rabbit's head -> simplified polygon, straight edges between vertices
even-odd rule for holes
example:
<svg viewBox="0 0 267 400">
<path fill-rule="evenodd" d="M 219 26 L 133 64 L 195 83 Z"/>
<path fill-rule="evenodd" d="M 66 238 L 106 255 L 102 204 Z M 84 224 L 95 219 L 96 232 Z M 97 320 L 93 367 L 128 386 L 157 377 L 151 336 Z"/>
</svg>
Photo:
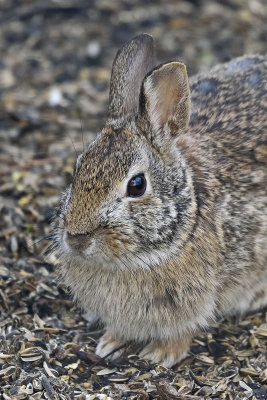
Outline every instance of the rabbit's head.
<svg viewBox="0 0 267 400">
<path fill-rule="evenodd" d="M 180 248 L 187 239 L 193 227 L 197 207 L 189 168 L 176 145 L 177 138 L 188 126 L 190 110 L 190 96 L 188 79 L 185 66 L 177 61 L 154 67 L 153 40 L 149 35 L 143 34 L 128 42 L 118 53 L 114 61 L 111 76 L 109 111 L 107 124 L 95 141 L 90 144 L 86 152 L 78 157 L 74 174 L 73 182 L 64 196 L 57 232 L 57 243 L 61 256 L 69 260 L 80 260 L 88 266 L 92 263 L 109 268 L 129 269 L 140 268 L 151 268 L 164 262 Z"/>
</svg>

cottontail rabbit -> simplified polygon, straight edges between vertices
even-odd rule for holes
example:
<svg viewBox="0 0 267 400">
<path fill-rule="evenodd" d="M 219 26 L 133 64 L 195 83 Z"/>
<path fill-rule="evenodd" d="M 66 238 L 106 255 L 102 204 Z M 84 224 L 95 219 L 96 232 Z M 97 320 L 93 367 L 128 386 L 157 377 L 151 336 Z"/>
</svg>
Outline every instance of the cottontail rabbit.
<svg viewBox="0 0 267 400">
<path fill-rule="evenodd" d="M 102 357 L 126 341 L 131 340 L 146 344 L 140 356 L 170 367 L 180 360 L 187 354 L 193 334 L 218 317 L 256 309 L 267 304 L 267 139 L 266 116 L 266 76 L 267 58 L 262 56 L 246 56 L 216 67 L 207 73 L 194 76 L 189 83 L 185 66 L 178 62 L 171 62 L 154 67 L 153 40 L 149 35 L 141 34 L 126 44 L 118 53 L 113 64 L 110 91 L 109 116 L 105 128 L 83 154 L 78 157 L 72 184 L 63 196 L 61 212 L 55 227 L 54 249 L 60 260 L 62 277 L 71 290 L 74 297 L 83 308 L 100 317 L 107 327 L 107 333 L 100 339 L 96 353 Z"/>
</svg>

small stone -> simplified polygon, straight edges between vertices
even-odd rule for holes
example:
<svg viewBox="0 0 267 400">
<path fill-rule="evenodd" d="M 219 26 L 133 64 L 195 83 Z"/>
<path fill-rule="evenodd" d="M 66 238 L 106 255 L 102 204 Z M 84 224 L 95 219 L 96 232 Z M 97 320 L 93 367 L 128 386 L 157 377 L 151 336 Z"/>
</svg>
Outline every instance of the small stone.
<svg viewBox="0 0 267 400">
<path fill-rule="evenodd" d="M 29 204 L 32 199 L 32 196 L 30 195 L 25 196 L 21 197 L 18 201 L 18 205 L 21 207 L 25 206 L 25 205 Z"/>
<path fill-rule="evenodd" d="M 53 88 L 50 90 L 49 97 L 49 104 L 51 107 L 55 107 L 61 105 L 63 100 L 62 92 L 57 88 Z"/>
<path fill-rule="evenodd" d="M 88 57 L 91 58 L 97 58 L 99 55 L 101 51 L 101 47 L 98 41 L 92 41 L 88 43 L 86 51 Z"/>
<path fill-rule="evenodd" d="M 13 73 L 9 69 L 5 69 L 1 72 L 0 77 L 0 87 L 4 88 L 5 89 L 12 87 L 15 83 L 15 79 Z"/>
<path fill-rule="evenodd" d="M 10 246 L 12 253 L 16 253 L 18 250 L 18 243 L 17 238 L 13 235 L 11 235 L 10 240 Z"/>
</svg>

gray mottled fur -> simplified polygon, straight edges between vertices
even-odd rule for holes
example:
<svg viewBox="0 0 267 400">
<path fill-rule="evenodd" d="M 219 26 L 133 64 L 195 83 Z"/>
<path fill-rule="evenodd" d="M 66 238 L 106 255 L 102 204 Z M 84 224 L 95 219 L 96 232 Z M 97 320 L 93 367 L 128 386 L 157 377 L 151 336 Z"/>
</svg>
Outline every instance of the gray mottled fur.
<svg viewBox="0 0 267 400">
<path fill-rule="evenodd" d="M 142 356 L 170 367 L 185 355 L 190 343 L 190 339 L 198 329 L 206 326 L 219 315 L 227 315 L 253 310 L 267 304 L 267 195 L 266 56 L 246 56 L 216 67 L 207 73 L 197 75 L 190 80 L 190 95 L 185 67 L 178 63 L 170 63 L 157 67 L 148 74 L 154 63 L 152 38 L 141 34 L 122 48 L 114 62 L 111 83 L 109 118 L 107 125 L 79 160 L 72 185 L 64 198 L 60 218 L 56 221 L 54 251 L 59 259 L 61 275 L 80 305 L 102 319 L 109 330 L 98 346 L 97 353 L 102 355 L 127 340 L 150 342 Z M 147 192 L 139 198 L 131 199 L 125 195 L 128 179 L 140 172 L 144 172 L 148 182 Z"/>
</svg>

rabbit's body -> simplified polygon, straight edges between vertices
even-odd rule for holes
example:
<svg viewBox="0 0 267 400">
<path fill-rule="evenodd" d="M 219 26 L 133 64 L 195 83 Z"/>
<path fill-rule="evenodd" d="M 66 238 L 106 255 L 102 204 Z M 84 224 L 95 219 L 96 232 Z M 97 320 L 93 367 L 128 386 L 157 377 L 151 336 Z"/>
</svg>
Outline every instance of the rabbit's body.
<svg viewBox="0 0 267 400">
<path fill-rule="evenodd" d="M 191 81 L 191 116 L 189 106 L 189 90 L 184 67 L 178 63 L 166 64 L 155 69 L 143 79 L 152 68 L 151 39 L 144 34 L 123 47 L 114 62 L 110 98 L 109 119 L 100 136 L 78 160 L 72 186 L 65 196 L 57 236 L 57 245 L 61 259 L 61 272 L 65 282 L 71 289 L 74 296 L 82 307 L 101 318 L 108 330 L 98 345 L 97 353 L 103 356 L 127 340 L 151 342 L 143 351 L 143 356 L 170 366 L 182 358 L 188 349 L 192 335 L 200 328 L 206 326 L 219 315 L 227 315 L 254 309 L 267 303 L 267 192 L 266 68 L 267 60 L 260 56 L 241 58 L 213 69 L 210 73 L 196 76 Z M 145 178 L 147 183 L 143 193 L 133 196 L 128 183 L 141 185 Z M 126 77 L 122 67 L 123 62 L 133 64 L 134 76 Z M 140 106 L 134 98 L 139 95 L 141 85 Z"/>
<path fill-rule="evenodd" d="M 228 314 L 246 311 L 267 303 L 267 143 L 267 126 L 266 122 L 267 102 L 267 58 L 259 56 L 246 56 L 214 68 L 207 74 L 199 74 L 191 80 L 191 117 L 188 131 L 178 139 L 178 146 L 182 148 L 191 166 L 196 165 L 195 179 L 199 188 L 203 187 L 203 199 L 205 203 L 205 187 L 208 181 L 215 181 L 210 191 L 215 197 L 216 210 L 213 218 L 217 227 L 222 226 L 224 245 L 220 248 L 224 252 L 222 274 L 225 278 L 218 304 L 219 309 Z M 201 178 L 201 165 L 204 174 Z"/>
</svg>

